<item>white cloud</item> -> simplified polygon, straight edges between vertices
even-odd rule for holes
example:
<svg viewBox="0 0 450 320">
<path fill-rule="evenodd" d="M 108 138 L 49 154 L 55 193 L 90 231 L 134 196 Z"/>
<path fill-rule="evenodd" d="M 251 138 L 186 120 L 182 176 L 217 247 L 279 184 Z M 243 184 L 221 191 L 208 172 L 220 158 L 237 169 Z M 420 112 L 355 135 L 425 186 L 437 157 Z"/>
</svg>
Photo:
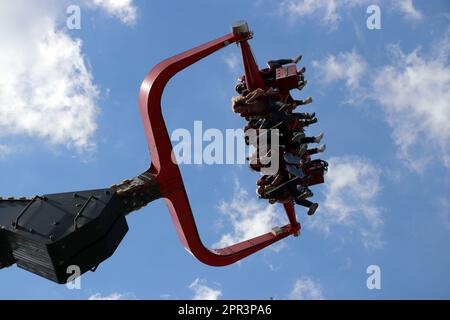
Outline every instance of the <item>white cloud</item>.
<svg viewBox="0 0 450 320">
<path fill-rule="evenodd" d="M 343 7 L 350 8 L 354 6 L 366 2 L 363 0 L 287 0 L 281 2 L 280 9 L 283 14 L 289 15 L 291 19 L 298 18 L 303 18 L 309 16 L 319 16 L 322 23 L 335 27 L 341 19 L 340 13 L 339 12 Z"/>
<path fill-rule="evenodd" d="M 422 15 L 414 6 L 412 0 L 390 1 L 357 0 L 282 0 L 279 6 L 279 10 L 282 15 L 287 16 L 293 21 L 299 19 L 301 20 L 307 17 L 316 18 L 320 19 L 321 23 L 334 29 L 336 29 L 342 19 L 342 14 L 347 11 L 355 7 L 361 7 L 379 3 L 382 10 L 387 7 L 398 10 L 405 18 L 420 19 Z M 361 13 L 365 14 L 365 10 Z"/>
<path fill-rule="evenodd" d="M 130 25 L 135 24 L 137 17 L 137 9 L 132 0 L 87 0 L 89 5 L 95 8 L 99 8 L 105 11 L 109 15 L 119 19 L 124 23 Z"/>
<path fill-rule="evenodd" d="M 90 300 L 136 300 L 136 298 L 133 294 L 127 293 L 124 294 L 115 292 L 117 293 L 111 293 L 110 295 L 104 296 L 102 294 L 98 293 L 92 295 L 87 299 Z"/>
<path fill-rule="evenodd" d="M 420 173 L 434 159 L 438 159 L 445 167 L 450 168 L 450 67 L 449 59 L 450 51 L 450 29 L 441 41 L 430 47 L 430 53 L 424 55 L 423 50 L 419 47 L 409 53 L 404 53 L 398 45 L 388 45 L 388 51 L 391 56 L 391 62 L 374 70 L 368 67 L 363 58 L 357 52 L 341 52 L 337 56 L 331 55 L 322 61 L 313 62 L 324 84 L 343 80 L 349 91 L 349 102 L 357 104 L 367 99 L 374 101 L 384 112 L 386 121 L 392 129 L 392 137 L 398 151 L 398 157 L 410 168 Z"/>
<path fill-rule="evenodd" d="M 347 88 L 353 90 L 359 88 L 361 79 L 366 73 L 367 68 L 367 64 L 363 58 L 354 50 L 350 52 L 342 52 L 337 55 L 329 55 L 321 61 L 313 61 L 313 65 L 318 72 L 318 76 L 323 82 L 328 83 L 336 81 L 344 81 Z"/>
<path fill-rule="evenodd" d="M 412 0 L 397 0 L 399 1 L 394 1 L 395 5 L 407 18 L 414 19 L 418 20 L 422 18 L 422 13 L 415 8 Z"/>
<path fill-rule="evenodd" d="M 71 2 L 67 1 L 44 0 L 33 2 L 22 0 L 0 2 L 0 19 L 2 23 L 0 30 L 1 44 L 0 68 L 3 74 L 0 80 L 0 136 L 21 135 L 37 138 L 54 145 L 64 145 L 79 152 L 94 151 L 96 146 L 94 138 L 97 127 L 96 121 L 99 111 L 97 104 L 99 91 L 93 80 L 93 76 L 82 50 L 82 41 L 71 37 L 65 30 L 58 27 L 63 25 L 65 8 Z M 136 19 L 136 10 L 132 0 L 80 0 L 90 8 L 99 8 L 131 25 Z M 1 151 L 5 154 L 6 146 Z"/>
<path fill-rule="evenodd" d="M 241 63 L 240 56 L 234 53 L 227 53 L 229 54 L 224 54 L 222 58 L 223 60 L 231 71 L 234 72 L 238 71 L 240 69 Z"/>
<path fill-rule="evenodd" d="M 327 174 L 324 192 L 325 199 L 313 221 L 311 227 L 330 233 L 341 227 L 347 228 L 351 232 L 355 231 L 360 234 L 365 247 L 372 248 L 378 248 L 382 246 L 380 227 L 383 225 L 382 210 L 377 204 L 377 197 L 381 189 L 380 180 L 381 171 L 376 167 L 367 159 L 354 156 L 348 156 L 346 157 L 334 157 L 329 160 L 329 171 Z"/>
<path fill-rule="evenodd" d="M 322 291 L 321 285 L 312 279 L 308 277 L 301 277 L 303 278 L 297 279 L 291 292 L 288 299 L 295 300 L 323 300 L 324 298 Z"/>
<path fill-rule="evenodd" d="M 222 296 L 222 292 L 218 289 L 214 289 L 206 285 L 206 281 L 201 279 L 197 278 L 189 286 L 189 288 L 193 290 L 194 294 L 193 300 L 217 300 Z"/>
<path fill-rule="evenodd" d="M 96 102 L 98 91 L 93 82 L 92 76 L 82 53 L 82 42 L 57 29 L 57 7 L 53 1 L 30 2 L 23 0 L 0 2 L 0 19 L 2 23 L 0 30 L 1 44 L 0 69 L 2 73 L 0 80 L 0 135 L 26 135 L 43 139 L 53 144 L 63 144 L 81 151 L 92 150 L 95 146 L 93 139 L 96 128 L 96 117 L 98 113 Z"/>
<path fill-rule="evenodd" d="M 409 167 L 421 172 L 427 163 L 437 157 L 441 160 L 443 164 L 450 168 L 450 65 L 447 58 L 450 53 L 450 42 L 448 37 L 435 47 L 432 54 L 428 56 L 423 55 L 419 48 L 408 54 L 403 53 L 397 45 L 389 47 L 395 58 L 391 64 L 383 67 L 376 73 L 373 82 L 373 99 L 381 105 L 386 114 L 386 118 L 393 131 L 393 140 L 398 147 L 400 159 L 404 160 Z"/>
<path fill-rule="evenodd" d="M 232 232 L 224 234 L 218 243 L 213 246 L 224 247 L 271 231 L 272 227 L 284 225 L 282 218 L 284 214 L 278 210 L 276 205 L 269 205 L 268 202 L 257 199 L 257 197 L 249 197 L 248 192 L 241 187 L 237 179 L 235 182 L 235 188 L 232 200 L 229 202 L 222 201 L 219 206 L 219 211 L 228 218 L 232 227 Z"/>
</svg>

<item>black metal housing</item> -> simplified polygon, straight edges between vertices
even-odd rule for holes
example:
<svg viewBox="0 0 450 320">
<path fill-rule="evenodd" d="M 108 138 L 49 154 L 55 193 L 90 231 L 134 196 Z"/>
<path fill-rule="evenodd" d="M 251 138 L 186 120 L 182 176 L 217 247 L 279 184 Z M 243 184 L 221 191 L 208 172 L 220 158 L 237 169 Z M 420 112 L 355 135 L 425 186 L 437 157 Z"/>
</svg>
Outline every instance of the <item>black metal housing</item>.
<svg viewBox="0 0 450 320">
<path fill-rule="evenodd" d="M 30 200 L 0 200 L 0 269 L 17 263 L 17 266 L 58 283 L 66 283 L 72 273 L 68 273 L 68 266 L 78 266 L 82 274 L 90 270 L 95 270 L 99 264 L 111 256 L 118 246 L 128 230 L 122 202 L 113 189 L 95 190 L 37 196 Z"/>
</svg>

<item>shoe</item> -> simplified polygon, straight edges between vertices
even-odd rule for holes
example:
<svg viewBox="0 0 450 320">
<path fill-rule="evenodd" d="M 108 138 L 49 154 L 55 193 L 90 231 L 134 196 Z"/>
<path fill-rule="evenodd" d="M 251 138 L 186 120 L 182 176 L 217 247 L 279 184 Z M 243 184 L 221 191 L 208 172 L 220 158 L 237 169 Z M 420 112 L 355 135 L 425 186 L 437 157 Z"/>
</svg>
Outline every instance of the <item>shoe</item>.
<svg viewBox="0 0 450 320">
<path fill-rule="evenodd" d="M 326 150 L 326 146 L 327 145 L 324 144 L 320 145 L 317 149 L 318 152 L 321 153 L 319 152 L 324 152 Z"/>
<path fill-rule="evenodd" d="M 298 69 L 298 73 L 301 74 L 305 73 L 306 69 L 307 68 L 303 67 L 299 70 Z"/>
<path fill-rule="evenodd" d="M 309 119 L 314 119 L 316 115 L 316 113 L 314 112 L 310 114 L 309 115 Z"/>
<path fill-rule="evenodd" d="M 319 135 L 314 138 L 314 142 L 316 143 L 320 143 L 324 136 L 324 133 L 320 133 Z"/>
<path fill-rule="evenodd" d="M 311 119 L 310 120 L 310 124 L 313 124 L 318 122 L 318 119 L 317 118 L 313 118 Z"/>
<path fill-rule="evenodd" d="M 292 59 L 293 63 L 297 64 L 302 58 L 302 55 L 300 55 Z"/>
<path fill-rule="evenodd" d="M 306 80 L 301 82 L 300 82 L 298 86 L 298 90 L 301 90 L 307 85 L 308 81 Z"/>
<path fill-rule="evenodd" d="M 319 204 L 317 203 L 313 203 L 309 208 L 307 214 L 310 216 L 314 215 L 314 214 L 318 208 L 319 206 Z"/>
<path fill-rule="evenodd" d="M 312 103 L 313 101 L 312 97 L 308 97 L 307 99 L 303 100 L 303 105 L 306 105 Z"/>
</svg>

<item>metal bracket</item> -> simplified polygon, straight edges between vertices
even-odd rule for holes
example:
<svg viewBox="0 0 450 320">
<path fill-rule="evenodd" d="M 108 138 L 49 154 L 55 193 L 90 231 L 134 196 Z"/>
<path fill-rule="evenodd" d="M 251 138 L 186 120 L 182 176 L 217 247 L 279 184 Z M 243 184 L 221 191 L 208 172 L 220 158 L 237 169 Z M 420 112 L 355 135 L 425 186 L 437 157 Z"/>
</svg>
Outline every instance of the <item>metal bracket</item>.
<svg viewBox="0 0 450 320">
<path fill-rule="evenodd" d="M 98 200 L 98 198 L 92 195 L 91 195 L 77 214 L 74 219 L 74 229 L 77 230 L 78 228 L 77 222 L 80 217 L 82 217 L 82 214 L 87 207 L 91 200 Z"/>
<path fill-rule="evenodd" d="M 42 200 L 40 201 L 45 201 L 46 199 L 47 198 L 43 197 L 37 195 L 32 198 L 32 199 L 27 205 L 20 213 L 15 220 L 15 221 L 12 222 L 12 227 L 15 229 L 17 229 L 19 225 L 19 221 L 25 213 L 37 199 Z"/>
</svg>

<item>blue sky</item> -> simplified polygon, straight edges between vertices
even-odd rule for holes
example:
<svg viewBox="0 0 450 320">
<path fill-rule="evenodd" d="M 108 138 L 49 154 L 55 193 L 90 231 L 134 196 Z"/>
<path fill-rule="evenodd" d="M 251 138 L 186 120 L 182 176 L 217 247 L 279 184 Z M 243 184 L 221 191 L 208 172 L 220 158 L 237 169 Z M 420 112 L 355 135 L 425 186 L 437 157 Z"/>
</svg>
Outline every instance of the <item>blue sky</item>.
<svg viewBox="0 0 450 320">
<path fill-rule="evenodd" d="M 71 290 L 14 267 L 0 270 L 0 299 L 84 299 L 91 298 L 182 299 L 202 298 L 241 299 L 337 299 L 450 298 L 450 256 L 446 254 L 450 239 L 450 63 L 450 6 L 448 1 L 285 0 L 213 1 L 174 1 L 102 0 L 60 1 L 44 0 L 31 4 L 27 1 L 3 1 L 0 5 L 1 65 L 0 97 L 0 195 L 28 195 L 106 187 L 148 169 L 149 155 L 138 109 L 138 93 L 141 82 L 152 67 L 165 58 L 228 33 L 232 22 L 245 19 L 256 34 L 250 44 L 261 67 L 267 60 L 302 55 L 309 84 L 299 97 L 313 96 L 314 102 L 306 110 L 316 112 L 320 122 L 309 129 L 310 134 L 324 132 L 328 151 L 321 157 L 331 163 L 325 183 L 312 189 L 321 208 L 311 218 L 299 207 L 296 212 L 303 225 L 302 234 L 228 267 L 214 268 L 201 264 L 182 248 L 163 200 L 156 201 L 128 218 L 130 230 L 113 257 L 102 264 L 95 273 L 87 273 L 82 277 L 80 290 Z M 203 241 L 210 245 L 244 238 L 284 222 L 281 208 L 256 199 L 254 185 L 257 175 L 239 165 L 183 165 L 181 169 Z M 203 128 L 234 129 L 242 127 L 243 120 L 231 112 L 230 103 L 236 78 L 241 74 L 240 49 L 233 45 L 211 56 L 175 77 L 165 91 L 163 106 L 169 131 L 179 128 L 193 129 L 194 120 L 203 120 Z M 66 26 L 66 9 L 71 3 L 81 6 L 81 30 L 69 30 Z M 369 30 L 366 26 L 367 6 L 377 4 L 381 11 L 381 30 Z M 377 264 L 381 270 L 381 290 L 368 290 L 366 268 Z"/>
</svg>

